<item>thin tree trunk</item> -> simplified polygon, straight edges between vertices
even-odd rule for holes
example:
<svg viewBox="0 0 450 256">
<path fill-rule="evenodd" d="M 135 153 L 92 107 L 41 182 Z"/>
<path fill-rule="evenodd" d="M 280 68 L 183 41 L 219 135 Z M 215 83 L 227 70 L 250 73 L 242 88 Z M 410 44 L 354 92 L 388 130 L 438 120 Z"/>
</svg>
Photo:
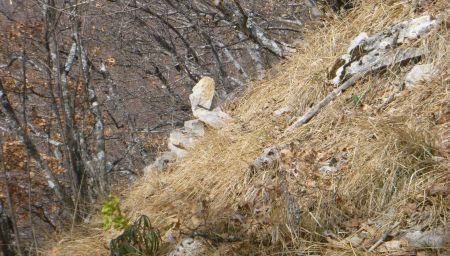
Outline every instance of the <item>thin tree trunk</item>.
<svg viewBox="0 0 450 256">
<path fill-rule="evenodd" d="M 4 156 L 3 158 L 3 143 L 0 137 L 0 158 L 2 173 L 4 177 L 5 186 L 7 199 L 8 206 L 10 211 L 9 218 L 11 221 L 12 226 L 16 243 L 16 253 L 20 256 L 22 255 L 22 252 L 20 239 L 18 230 L 16 217 L 15 213 L 15 209 L 10 189 L 10 185 L 8 175 L 6 169 Z"/>
<path fill-rule="evenodd" d="M 24 144 L 27 150 L 30 155 L 36 162 L 39 168 L 42 169 L 46 177 L 49 186 L 55 193 L 58 198 L 62 203 L 65 207 L 71 210 L 73 209 L 73 203 L 71 199 L 67 195 L 61 186 L 58 180 L 49 167 L 47 163 L 43 160 L 38 151 L 36 147 L 27 134 L 24 129 L 21 125 L 7 97 L 3 85 L 2 81 L 0 79 L 0 102 L 2 110 L 10 120 L 10 124 Z"/>
<path fill-rule="evenodd" d="M 80 70 L 83 75 L 83 83 L 88 93 L 88 98 L 90 105 L 90 112 L 94 115 L 95 121 L 94 131 L 96 147 L 96 153 L 94 157 L 95 161 L 95 176 L 93 177 L 96 182 L 98 191 L 98 195 L 102 198 L 107 196 L 109 192 L 109 180 L 106 171 L 106 154 L 104 132 L 104 126 L 101 108 L 97 96 L 95 89 L 90 82 L 90 68 L 89 61 L 84 48 L 80 33 L 81 22 L 78 16 L 74 17 L 73 35 L 78 46 L 78 57 L 80 61 Z M 77 9 L 73 12 L 77 15 Z"/>
</svg>

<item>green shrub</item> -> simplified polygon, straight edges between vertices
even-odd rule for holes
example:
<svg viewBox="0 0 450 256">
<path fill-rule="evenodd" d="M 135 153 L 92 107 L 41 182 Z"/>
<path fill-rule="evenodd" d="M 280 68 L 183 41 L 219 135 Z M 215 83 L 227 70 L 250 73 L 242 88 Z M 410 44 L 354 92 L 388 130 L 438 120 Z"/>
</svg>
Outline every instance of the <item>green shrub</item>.
<svg viewBox="0 0 450 256">
<path fill-rule="evenodd" d="M 120 209 L 120 200 L 117 196 L 111 195 L 110 194 L 109 198 L 104 204 L 102 208 L 103 226 L 103 230 L 108 230 L 112 227 L 116 229 L 122 230 L 128 227 L 129 219 L 124 215 L 122 213 Z"/>
<path fill-rule="evenodd" d="M 131 225 L 126 228 L 122 234 L 115 239 L 111 240 L 110 244 L 110 248 L 111 256 L 139 255 L 155 255 L 159 248 L 161 239 L 160 233 L 157 229 L 152 227 L 150 221 L 148 217 L 143 215 Z"/>
</svg>

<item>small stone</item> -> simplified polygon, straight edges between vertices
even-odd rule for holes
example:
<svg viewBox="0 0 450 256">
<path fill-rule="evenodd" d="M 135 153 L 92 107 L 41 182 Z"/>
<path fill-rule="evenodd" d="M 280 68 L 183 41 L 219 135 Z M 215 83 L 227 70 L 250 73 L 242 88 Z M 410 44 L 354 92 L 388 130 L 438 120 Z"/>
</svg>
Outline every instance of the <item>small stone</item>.
<svg viewBox="0 0 450 256">
<path fill-rule="evenodd" d="M 356 48 L 360 45 L 363 44 L 364 41 L 368 39 L 368 37 L 367 33 L 363 32 L 361 33 L 351 41 L 349 48 L 347 49 L 347 53 L 349 54 Z"/>
<path fill-rule="evenodd" d="M 410 72 L 406 75 L 405 80 L 405 85 L 408 89 L 413 87 L 420 82 L 429 81 L 430 81 L 436 72 L 433 65 L 431 64 L 423 64 L 421 65 L 415 65 Z"/>
<path fill-rule="evenodd" d="M 323 12 L 318 8 L 315 6 L 311 8 L 311 15 L 315 18 L 319 18 L 323 16 Z"/>
<path fill-rule="evenodd" d="M 169 142 L 168 147 L 171 151 L 172 152 L 179 158 L 183 158 L 187 155 L 187 151 L 186 150 L 179 147 L 170 143 Z"/>
<path fill-rule="evenodd" d="M 194 111 L 197 107 L 203 108 L 209 110 L 211 107 L 213 101 L 215 90 L 215 83 L 213 79 L 209 77 L 204 77 L 192 88 L 192 93 L 189 97 L 191 104 L 192 110 Z"/>
<path fill-rule="evenodd" d="M 292 111 L 291 110 L 289 107 L 283 107 L 273 112 L 273 116 L 276 118 L 280 118 L 283 115 Z"/>
<path fill-rule="evenodd" d="M 435 229 L 437 230 L 423 231 L 412 231 L 408 232 L 404 235 L 404 239 L 408 242 L 410 247 L 422 248 L 427 247 L 436 249 L 438 248 L 442 248 L 446 246 L 450 245 L 450 238 L 448 235 L 448 230 L 446 231 L 443 229 Z"/>
<path fill-rule="evenodd" d="M 186 132 L 193 134 L 200 137 L 203 137 L 205 133 L 204 124 L 198 119 L 194 119 L 196 120 L 190 120 L 185 122 L 184 124 L 184 128 Z"/>
<path fill-rule="evenodd" d="M 216 109 L 212 111 L 207 110 L 199 108 L 194 110 L 194 116 L 196 117 L 204 123 L 216 129 L 220 129 L 224 127 L 230 120 L 231 122 L 231 117 L 227 114 L 219 109 Z"/>
<path fill-rule="evenodd" d="M 257 169 L 262 169 L 260 168 L 266 167 L 275 162 L 279 160 L 281 156 L 281 152 L 285 149 L 288 148 L 288 145 L 284 144 L 280 145 L 277 145 L 264 149 L 262 154 L 258 157 L 256 159 L 253 164 L 253 167 Z"/>
<path fill-rule="evenodd" d="M 354 247 L 358 247 L 363 241 L 363 239 L 358 236 L 354 235 L 356 236 L 353 236 L 347 240 L 351 243 L 351 245 Z"/>
<path fill-rule="evenodd" d="M 406 240 L 391 240 L 393 241 L 388 241 L 384 243 L 384 247 L 385 247 L 387 251 L 396 251 L 400 250 L 408 244 Z"/>
<path fill-rule="evenodd" d="M 327 165 L 323 165 L 325 166 L 320 167 L 319 171 L 322 173 L 327 174 L 335 173 L 339 170 L 336 167 Z"/>
<path fill-rule="evenodd" d="M 195 141 L 197 138 L 194 134 L 190 134 L 181 130 L 173 130 L 170 134 L 169 138 L 168 143 L 184 149 L 188 148 L 192 148 L 194 145 Z"/>
<path fill-rule="evenodd" d="M 206 252 L 206 246 L 201 241 L 191 238 L 186 238 L 181 241 L 181 243 L 176 247 L 177 248 L 168 255 L 171 256 L 191 256 L 204 255 Z"/>
<path fill-rule="evenodd" d="M 423 16 L 418 18 L 399 23 L 393 28 L 399 30 L 399 33 L 397 41 L 399 43 L 404 43 L 405 41 L 412 40 L 419 38 L 422 34 L 424 34 L 428 32 L 433 28 L 437 26 L 437 24 L 436 20 L 432 20 L 430 16 Z"/>
</svg>

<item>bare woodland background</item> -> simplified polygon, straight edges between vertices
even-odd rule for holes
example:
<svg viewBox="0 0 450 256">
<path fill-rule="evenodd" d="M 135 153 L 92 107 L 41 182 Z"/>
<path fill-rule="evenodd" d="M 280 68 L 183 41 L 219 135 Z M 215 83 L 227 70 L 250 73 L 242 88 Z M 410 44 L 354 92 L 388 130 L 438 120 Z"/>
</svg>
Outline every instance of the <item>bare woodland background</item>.
<svg viewBox="0 0 450 256">
<path fill-rule="evenodd" d="M 160 148 L 164 147 L 165 133 L 189 119 L 191 114 L 187 96 L 199 78 L 206 75 L 214 77 L 217 82 L 218 98 L 224 101 L 238 95 L 248 80 L 264 78 L 266 70 L 274 63 L 290 55 L 295 49 L 288 44 L 301 38 L 302 32 L 310 21 L 318 18 L 322 14 L 314 0 L 284 0 L 276 1 L 236 0 L 220 1 L 198 0 L 133 0 L 89 1 L 67 0 L 1 0 L 0 5 L 0 114 L 1 176 L 0 207 L 1 251 L 5 254 L 14 250 L 12 243 L 25 250 L 39 245 L 43 238 L 41 231 L 60 230 L 89 217 L 99 202 L 112 191 L 120 191 L 126 180 L 136 177 L 142 168 L 153 160 Z M 343 1 L 334 1 L 333 8 Z"/>
</svg>

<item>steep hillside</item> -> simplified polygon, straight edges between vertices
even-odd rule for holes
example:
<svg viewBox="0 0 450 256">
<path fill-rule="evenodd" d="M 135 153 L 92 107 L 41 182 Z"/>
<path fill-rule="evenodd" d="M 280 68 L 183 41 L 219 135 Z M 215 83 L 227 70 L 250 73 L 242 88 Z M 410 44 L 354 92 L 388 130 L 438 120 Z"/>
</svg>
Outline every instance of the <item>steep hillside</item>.
<svg viewBox="0 0 450 256">
<path fill-rule="evenodd" d="M 390 1 L 367 0 L 344 15 L 325 21 L 322 27 L 307 34 L 298 45 L 297 53 L 274 69 L 267 80 L 250 84 L 248 90 L 238 99 L 223 108 L 233 118 L 233 122 L 221 130 L 208 130 L 206 135 L 187 156 L 171 165 L 168 171 L 161 173 L 150 173 L 124 194 L 123 208 L 133 219 L 145 213 L 161 232 L 163 242 L 159 253 L 164 256 L 186 237 L 192 237 L 191 244 L 198 244 L 206 255 L 276 255 L 289 254 L 302 255 L 335 254 L 416 255 L 448 253 L 450 206 L 450 114 L 449 39 L 448 0 L 423 1 L 422 6 L 415 6 L 416 1 Z M 399 22 L 413 19 L 426 15 L 444 20 L 426 35 L 399 47 L 419 47 L 426 52 L 419 58 L 366 74 L 353 86 L 341 93 L 306 124 L 287 133 L 288 126 L 336 88 L 327 82 L 327 75 L 334 64 L 347 49 L 352 39 L 364 31 L 370 36 L 387 30 Z M 49 250 L 56 255 L 108 255 L 108 241 L 120 233 L 102 231 L 100 222 L 93 222 L 86 227 L 82 227 Z M 405 76 L 417 63 L 432 64 L 436 71 L 426 81 L 404 87 Z M 266 148 L 281 145 L 275 160 L 260 168 L 253 164 Z M 285 107 L 285 113 L 275 118 L 273 112 Z"/>
</svg>

